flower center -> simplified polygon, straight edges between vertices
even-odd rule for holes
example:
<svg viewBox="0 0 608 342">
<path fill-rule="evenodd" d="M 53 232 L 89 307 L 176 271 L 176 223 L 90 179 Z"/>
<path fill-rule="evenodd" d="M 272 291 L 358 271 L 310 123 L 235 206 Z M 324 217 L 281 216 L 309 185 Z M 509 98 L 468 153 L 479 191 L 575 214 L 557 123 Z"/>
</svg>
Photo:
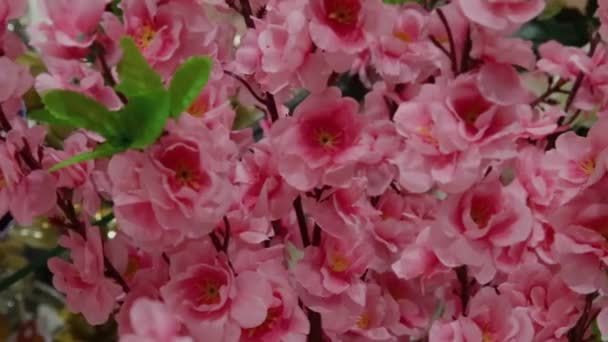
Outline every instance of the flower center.
<svg viewBox="0 0 608 342">
<path fill-rule="evenodd" d="M 579 163 L 580 170 L 581 169 L 584 173 L 584 174 L 589 176 L 590 175 L 594 172 L 596 165 L 596 163 L 594 159 L 593 158 L 589 158 Z"/>
<path fill-rule="evenodd" d="M 366 313 L 362 313 L 357 319 L 356 325 L 359 329 L 366 330 L 369 328 L 370 322 L 370 318 L 368 314 Z"/>
<path fill-rule="evenodd" d="M 413 41 L 413 37 L 408 32 L 402 31 L 398 31 L 393 33 L 393 36 L 406 43 L 409 43 Z"/>
<path fill-rule="evenodd" d="M 271 331 L 278 322 L 282 316 L 283 308 L 282 306 L 273 307 L 268 309 L 266 318 L 263 323 L 258 326 L 251 328 L 243 330 L 244 334 L 249 338 L 256 338 L 261 336 Z"/>
<path fill-rule="evenodd" d="M 207 305 L 212 305 L 217 304 L 221 301 L 220 292 L 220 283 L 216 281 L 212 280 L 204 280 L 200 287 L 200 292 L 199 303 Z"/>
<path fill-rule="evenodd" d="M 476 121 L 483 112 L 482 108 L 479 108 L 481 107 L 475 105 L 466 111 L 465 111 L 461 117 L 467 125 L 474 125 Z"/>
<path fill-rule="evenodd" d="M 146 49 L 150 45 L 152 41 L 155 37 L 157 32 L 154 27 L 150 24 L 143 24 L 137 31 L 134 36 L 135 44 L 141 49 Z"/>
<path fill-rule="evenodd" d="M 198 100 L 196 101 L 190 105 L 186 111 L 188 113 L 193 116 L 198 118 L 203 117 L 203 116 L 208 110 L 208 104 L 206 100 Z"/>
<path fill-rule="evenodd" d="M 482 342 L 493 342 L 495 341 L 491 334 L 488 332 L 483 332 L 482 338 Z"/>
<path fill-rule="evenodd" d="M 340 138 L 341 134 L 340 133 L 336 134 L 333 134 L 325 130 L 319 130 L 315 132 L 315 133 L 318 144 L 325 149 L 329 149 L 330 150 L 335 149 L 340 142 Z"/>
<path fill-rule="evenodd" d="M 132 279 L 135 274 L 139 268 L 140 267 L 140 263 L 139 259 L 135 256 L 129 256 L 126 270 L 124 276 L 128 279 Z"/>
<path fill-rule="evenodd" d="M 175 171 L 175 180 L 177 184 L 191 188 L 195 190 L 199 190 L 201 186 L 201 177 L 200 173 L 194 170 L 190 166 L 183 164 L 179 164 Z"/>
<path fill-rule="evenodd" d="M 492 212 L 489 206 L 481 204 L 471 206 L 470 216 L 474 223 L 477 224 L 478 228 L 481 229 L 485 228 L 488 224 L 492 216 Z"/>
<path fill-rule="evenodd" d="M 350 266 L 351 263 L 349 259 L 343 255 L 339 254 L 333 254 L 330 258 L 329 262 L 329 266 L 332 271 L 337 273 L 341 273 L 346 271 Z"/>
<path fill-rule="evenodd" d="M 438 146 L 439 144 L 438 140 L 433 136 L 429 128 L 424 126 L 422 126 L 415 129 L 419 133 L 419 137 L 426 143 L 431 145 Z"/>
<path fill-rule="evenodd" d="M 349 29 L 356 25 L 358 21 L 358 17 L 361 10 L 361 4 L 359 0 L 324 0 L 324 4 L 328 20 L 342 29 Z"/>
</svg>

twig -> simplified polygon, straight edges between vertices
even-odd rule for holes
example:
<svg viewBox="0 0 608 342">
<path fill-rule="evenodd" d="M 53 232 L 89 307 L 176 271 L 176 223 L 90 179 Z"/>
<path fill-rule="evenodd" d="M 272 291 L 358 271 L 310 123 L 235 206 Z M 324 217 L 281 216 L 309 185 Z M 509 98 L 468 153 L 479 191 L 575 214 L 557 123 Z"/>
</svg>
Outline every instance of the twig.
<svg viewBox="0 0 608 342">
<path fill-rule="evenodd" d="M 319 225 L 315 223 L 313 231 L 313 235 L 311 244 L 314 246 L 319 246 L 321 241 L 321 229 Z"/>
<path fill-rule="evenodd" d="M 560 79 L 555 85 L 551 86 L 548 87 L 547 90 L 532 102 L 529 105 L 533 107 L 541 103 L 556 92 L 562 91 L 561 90 L 561 89 L 567 82 L 566 80 L 562 79 Z"/>
<path fill-rule="evenodd" d="M 453 74 L 457 74 L 458 70 L 455 42 L 454 39 L 453 34 L 446 17 L 441 9 L 442 8 L 437 8 L 437 12 L 440 19 L 447 32 L 448 37 L 449 41 L 450 51 L 450 56 L 452 67 Z"/>
<path fill-rule="evenodd" d="M 575 326 L 570 329 L 567 334 L 568 340 L 570 342 L 579 342 L 583 340 L 586 331 L 590 324 L 588 321 L 592 321 L 593 315 L 590 320 L 590 313 L 592 306 L 593 300 L 598 297 L 598 293 L 596 292 L 587 295 L 585 299 L 585 304 L 583 312 L 580 317 Z"/>
<path fill-rule="evenodd" d="M 222 246 L 222 250 L 226 253 L 227 253 L 229 245 L 230 238 L 230 234 L 231 228 L 228 218 L 225 216 L 224 215 L 223 222 L 224 220 L 225 230 L 225 234 L 224 241 Z"/>
<path fill-rule="evenodd" d="M 222 250 L 222 245 L 219 239 L 215 233 L 215 232 L 212 231 L 209 235 L 215 248 L 217 252 L 221 252 Z"/>
<path fill-rule="evenodd" d="M 279 117 L 275 99 L 273 95 L 271 93 L 267 92 L 266 91 L 265 97 L 266 99 L 265 104 L 267 108 L 270 115 L 271 121 L 273 122 L 277 121 Z"/>
<path fill-rule="evenodd" d="M 461 74 L 467 71 L 468 71 L 470 54 L 473 48 L 471 36 L 471 28 L 469 27 L 468 26 L 465 40 L 465 44 L 462 53 L 460 69 Z"/>
<path fill-rule="evenodd" d="M 578 75 L 576 79 L 570 94 L 567 99 L 565 106 L 565 112 L 568 112 L 573 103 L 578 92 L 579 91 L 585 76 L 581 70 Z M 593 57 L 597 47 L 601 41 L 601 37 L 599 33 L 596 33 L 593 38 L 590 44 L 590 49 L 588 53 L 588 57 Z"/>
<path fill-rule="evenodd" d="M 432 35 L 431 34 L 429 38 L 433 44 L 434 45 L 438 48 L 449 58 L 451 58 L 450 52 L 437 40 L 437 38 Z"/>
<path fill-rule="evenodd" d="M 248 28 L 255 28 L 255 24 L 252 18 L 253 14 L 253 13 L 249 0 L 240 0 L 241 8 L 241 14 L 243 17 Z"/>
<path fill-rule="evenodd" d="M 467 266 L 460 266 L 455 269 L 460 285 L 461 289 L 460 296 L 462 308 L 462 312 L 463 316 L 467 316 L 467 308 L 470 297 L 470 283 L 468 277 L 468 270 Z"/>
<path fill-rule="evenodd" d="M 230 71 L 224 69 L 224 73 L 229 76 L 235 79 L 241 83 L 246 87 L 253 97 L 261 103 L 266 105 L 266 99 L 261 96 L 257 94 L 250 84 L 242 77 Z"/>
<path fill-rule="evenodd" d="M 105 51 L 101 45 L 97 45 L 98 49 L 98 59 L 100 63 L 102 71 L 102 74 L 107 83 L 113 88 L 117 85 L 117 83 L 113 76 L 110 68 L 105 57 Z M 117 91 L 115 92 L 124 105 L 127 103 L 127 99 L 124 94 Z"/>
<path fill-rule="evenodd" d="M 308 234 L 308 230 L 305 216 L 303 210 L 301 197 L 299 195 L 294 201 L 293 206 L 296 213 L 299 228 L 302 241 L 305 248 L 311 245 L 311 242 Z"/>
</svg>

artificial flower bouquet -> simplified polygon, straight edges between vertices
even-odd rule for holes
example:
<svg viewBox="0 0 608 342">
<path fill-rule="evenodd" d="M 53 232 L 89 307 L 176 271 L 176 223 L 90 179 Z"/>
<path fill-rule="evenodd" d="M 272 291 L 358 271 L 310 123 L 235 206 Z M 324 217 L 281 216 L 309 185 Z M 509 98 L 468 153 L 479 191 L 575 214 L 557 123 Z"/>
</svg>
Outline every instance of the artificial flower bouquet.
<svg viewBox="0 0 608 342">
<path fill-rule="evenodd" d="M 0 0 L 0 231 L 44 222 L 62 236 L 44 261 L 52 273 L 52 285 L 65 296 L 67 307 L 94 325 L 116 321 L 121 342 L 351 341 L 510 342 L 608 340 L 608 44 L 608 1 L 492 0 L 35 0 L 43 16 L 22 26 L 26 0 Z M 563 11 L 576 14 L 583 26 L 570 44 L 569 35 L 529 38 L 530 31 L 547 25 Z M 19 278 L 0 279 L 3 290 Z"/>
</svg>

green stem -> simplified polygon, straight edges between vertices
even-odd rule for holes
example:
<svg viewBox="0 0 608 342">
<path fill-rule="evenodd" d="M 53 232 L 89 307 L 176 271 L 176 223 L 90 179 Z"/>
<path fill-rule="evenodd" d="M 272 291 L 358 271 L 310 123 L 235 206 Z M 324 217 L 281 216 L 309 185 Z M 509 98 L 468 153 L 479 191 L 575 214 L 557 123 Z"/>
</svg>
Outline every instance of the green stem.
<svg viewBox="0 0 608 342">
<path fill-rule="evenodd" d="M 33 261 L 28 265 L 16 271 L 12 274 L 0 280 L 0 292 L 1 292 L 9 288 L 16 283 L 30 274 L 43 267 L 46 266 L 47 261 L 51 258 L 61 255 L 66 249 L 61 246 L 56 246 L 56 247 L 46 252 L 45 254 Z"/>
</svg>

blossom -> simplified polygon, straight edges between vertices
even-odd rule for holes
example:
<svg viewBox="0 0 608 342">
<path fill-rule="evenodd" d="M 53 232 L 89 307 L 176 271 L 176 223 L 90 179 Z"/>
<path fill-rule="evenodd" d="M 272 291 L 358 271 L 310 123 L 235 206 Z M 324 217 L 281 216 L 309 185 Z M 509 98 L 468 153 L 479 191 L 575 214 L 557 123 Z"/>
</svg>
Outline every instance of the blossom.
<svg viewBox="0 0 608 342">
<path fill-rule="evenodd" d="M 293 118 L 284 118 L 278 123 L 273 126 L 272 140 L 275 146 L 290 146 L 282 152 L 279 161 L 279 172 L 288 184 L 301 191 L 309 190 L 322 183 L 330 185 L 342 185 L 348 181 L 354 170 L 356 158 L 362 152 L 362 147 L 358 145 L 363 120 L 357 114 L 358 106 L 356 102 L 351 99 L 340 97 L 339 89 L 331 88 L 322 94 L 312 95 L 299 105 L 294 114 Z"/>
<path fill-rule="evenodd" d="M 53 274 L 53 285 L 60 291 L 66 294 L 67 306 L 74 312 L 82 313 L 89 323 L 96 325 L 104 323 L 115 307 L 118 296 L 122 294 L 122 288 L 112 280 L 104 277 L 104 262 L 101 237 L 98 227 L 86 227 L 86 236 L 82 236 L 70 230 L 68 236 L 61 237 L 60 244 L 70 250 L 72 264 L 58 258 L 54 258 L 48 261 L 48 266 Z"/>
<path fill-rule="evenodd" d="M 432 231 L 434 237 L 433 248 L 440 261 L 446 266 L 453 267 L 460 265 L 470 265 L 474 270 L 475 277 L 483 284 L 495 277 L 496 271 L 492 256 L 501 248 L 507 247 L 526 240 L 531 233 L 533 220 L 530 210 L 525 204 L 525 195 L 515 183 L 506 187 L 502 186 L 497 178 L 493 177 L 488 180 L 478 184 L 465 193 L 448 197 L 438 209 L 436 225 Z"/>
<path fill-rule="evenodd" d="M 216 33 L 211 26 L 201 6 L 193 0 L 184 0 L 161 3 L 154 1 L 127 0 L 120 3 L 123 14 L 123 20 L 122 24 L 114 15 L 104 16 L 103 26 L 110 39 L 116 42 L 125 35 L 132 37 L 135 43 L 152 66 L 167 78 L 185 58 L 195 55 L 215 55 L 217 48 L 213 42 Z M 115 44 L 109 43 L 105 50 L 112 51 L 116 49 Z M 192 44 L 195 40 L 199 44 Z"/>
<path fill-rule="evenodd" d="M 134 334 L 128 334 L 122 335 L 120 341 L 127 342 L 159 341 L 178 342 L 190 342 L 194 340 L 190 337 L 180 336 L 180 325 L 165 307 L 162 302 L 158 302 L 143 298 L 135 302 L 130 312 L 130 319 L 134 328 Z"/>
<path fill-rule="evenodd" d="M 357 52 L 363 49 L 365 41 L 365 32 L 364 28 L 365 20 L 365 16 L 369 15 L 365 9 L 366 2 L 359 0 L 349 0 L 345 1 L 329 0 L 314 0 L 310 2 L 310 7 L 313 14 L 309 27 L 311 37 L 314 43 L 321 48 L 333 52 L 340 51 L 353 52 Z"/>
<path fill-rule="evenodd" d="M 112 88 L 104 84 L 104 80 L 101 74 L 83 65 L 78 61 L 66 60 L 50 57 L 46 57 L 46 63 L 49 73 L 44 73 L 36 77 L 36 89 L 41 93 L 54 89 L 62 89 L 78 91 L 104 104 L 110 109 L 118 109 L 122 104 L 120 100 Z"/>
<path fill-rule="evenodd" d="M 500 0 L 496 1 L 488 0 L 474 0 L 470 1 L 464 0 L 460 0 L 458 3 L 464 14 L 469 20 L 480 25 L 496 30 L 503 30 L 520 25 L 532 19 L 541 13 L 545 5 L 544 1 L 540 0 L 534 0 L 530 1 L 524 0 L 517 0 L 513 1 L 507 0 Z"/>
</svg>

